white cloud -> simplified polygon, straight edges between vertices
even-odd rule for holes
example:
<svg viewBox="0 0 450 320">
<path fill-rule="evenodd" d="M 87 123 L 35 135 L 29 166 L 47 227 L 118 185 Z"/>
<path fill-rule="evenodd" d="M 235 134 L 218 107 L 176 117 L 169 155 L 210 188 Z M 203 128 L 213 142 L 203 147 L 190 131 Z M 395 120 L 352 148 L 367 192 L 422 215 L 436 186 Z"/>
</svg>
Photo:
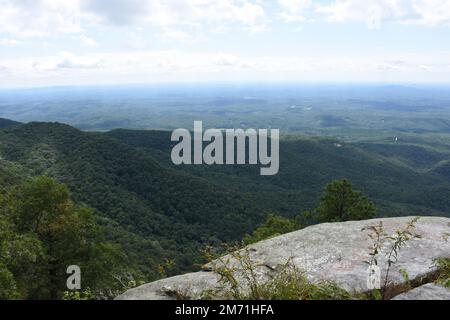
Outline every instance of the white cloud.
<svg viewBox="0 0 450 320">
<path fill-rule="evenodd" d="M 198 35 L 194 33 L 194 34 L 174 28 L 170 27 L 164 27 L 162 30 L 161 34 L 159 34 L 159 38 L 166 42 L 174 41 L 180 43 L 194 44 L 197 43 L 202 40 L 201 36 Z"/>
<path fill-rule="evenodd" d="M 237 23 L 249 27 L 253 27 L 263 24 L 265 13 L 262 6 L 250 0 L 167 0 L 112 0 L 108 1 L 100 0 L 83 0 L 82 5 L 83 9 L 95 15 L 104 22 L 115 25 L 150 25 L 166 27 L 177 25 L 197 25 L 201 23 L 220 24 Z"/>
<path fill-rule="evenodd" d="M 413 7 L 414 11 L 418 13 L 419 18 L 406 20 L 406 22 L 424 25 L 429 26 L 450 25 L 450 1 L 446 0 L 417 0 L 413 2 Z"/>
<path fill-rule="evenodd" d="M 79 36 L 79 39 L 82 45 L 89 47 L 93 47 L 98 46 L 98 44 L 96 40 L 83 34 Z"/>
<path fill-rule="evenodd" d="M 0 46 L 16 46 L 25 44 L 25 42 L 19 40 L 6 38 L 2 38 L 4 39 L 0 39 Z"/>
<path fill-rule="evenodd" d="M 333 22 L 346 22 L 350 21 L 357 22 L 365 22 L 369 28 L 379 28 L 384 21 L 390 21 L 399 23 L 418 24 L 428 26 L 450 25 L 450 1 L 446 0 L 366 0 L 362 1 L 358 0 L 334 0 L 333 2 L 316 6 L 316 12 L 323 14 L 328 21 Z"/>
<path fill-rule="evenodd" d="M 58 62 L 57 62 L 55 67 L 61 69 L 96 69 L 102 67 L 102 61 L 100 58 L 85 56 L 77 56 L 70 53 L 62 53 L 62 59 Z"/>
<path fill-rule="evenodd" d="M 85 69 L 98 69 L 103 66 L 101 57 L 96 56 L 84 55 L 76 55 L 69 52 L 61 52 L 59 55 L 39 58 L 34 58 L 32 62 L 26 60 L 18 60 L 17 63 L 13 63 L 13 65 L 24 67 L 31 66 L 32 68 L 29 74 L 37 73 L 50 75 L 54 72 L 66 69 L 82 70 Z M 20 64 L 19 61 L 23 61 Z"/>
<path fill-rule="evenodd" d="M 254 56 L 250 57 L 222 52 L 205 53 L 172 50 L 170 51 L 146 51 L 99 53 L 80 55 L 64 52 L 54 56 L 2 60 L 2 64 L 9 66 L 7 72 L 0 74 L 0 85 L 7 85 L 33 83 L 43 85 L 121 83 L 134 82 L 191 81 L 239 79 L 243 81 L 265 79 L 269 80 L 330 81 L 341 80 L 354 81 L 446 81 L 450 76 L 449 53 L 413 55 L 398 54 L 386 57 L 374 56 L 348 56 L 344 57 L 316 56 Z"/>
<path fill-rule="evenodd" d="M 5 38 L 13 38 L 19 41 L 25 38 L 34 37 L 46 38 L 60 35 L 79 36 L 81 43 L 88 46 L 94 46 L 96 40 L 85 35 L 88 28 L 97 27 L 105 30 L 110 26 L 157 27 L 167 34 L 167 38 L 178 38 L 183 42 L 192 42 L 192 28 L 199 33 L 205 33 L 223 30 L 229 30 L 236 26 L 244 29 L 251 33 L 260 32 L 270 29 L 272 15 L 286 22 L 302 22 L 312 20 L 326 20 L 332 22 L 344 22 L 353 21 L 366 23 L 369 28 L 379 28 L 385 21 L 428 26 L 450 25 L 450 0 L 278 0 L 275 7 L 264 0 L 90 0 L 0 0 L 0 35 Z"/>
<path fill-rule="evenodd" d="M 260 32 L 272 27 L 284 32 L 282 23 L 296 23 L 291 30 L 299 31 L 303 26 L 301 22 L 312 21 L 327 21 L 335 23 L 358 22 L 372 28 L 382 27 L 383 22 L 432 26 L 450 25 L 450 0 L 279 0 L 270 2 L 266 0 L 46 0 L 0 0 L 0 46 L 17 46 L 24 43 L 36 44 L 36 50 L 26 52 L 20 48 L 5 50 L 1 63 L 8 67 L 8 72 L 1 71 L 1 84 L 28 82 L 53 84 L 74 83 L 116 82 L 178 79 L 185 77 L 204 79 L 212 78 L 251 79 L 293 79 L 302 80 L 319 78 L 323 80 L 370 78 L 389 74 L 400 79 L 439 79 L 445 75 L 449 77 L 449 53 L 445 57 L 436 53 L 449 47 L 434 43 L 426 48 L 427 54 L 422 56 L 413 56 L 409 46 L 405 46 L 405 52 L 389 57 L 370 57 L 344 52 L 353 52 L 352 47 L 344 50 L 335 44 L 323 44 L 324 54 L 334 48 L 337 54 L 347 54 L 345 58 L 306 56 L 295 56 L 299 51 L 299 45 L 282 43 L 286 39 L 279 39 L 280 48 L 270 48 L 263 42 L 267 39 L 262 37 L 247 43 L 240 48 L 232 33 Z M 183 45 L 184 51 L 163 51 L 164 48 L 181 48 L 173 44 Z M 423 42 L 423 38 L 412 40 L 406 39 L 411 46 Z M 219 48 L 229 48 L 230 53 L 210 51 Z M 258 53 L 265 48 L 274 56 L 268 56 Z M 191 45 L 208 41 L 208 36 L 215 41 L 197 46 Z M 200 47 L 208 48 L 203 52 L 192 52 Z M 60 53 L 59 50 L 70 50 L 78 53 Z M 30 42 L 29 37 L 41 37 Z M 330 30 L 319 30 L 319 35 Z M 291 58 L 287 51 L 293 49 Z M 383 52 L 395 50 L 387 48 Z M 127 49 L 131 52 L 118 52 Z M 274 32 L 271 36 L 282 34 Z M 218 47 L 211 46 L 220 42 Z"/>
<path fill-rule="evenodd" d="M 307 10 L 311 8 L 312 4 L 312 0 L 278 0 L 283 12 L 280 13 L 280 18 L 286 22 L 302 22 L 306 20 L 306 16 Z"/>
<path fill-rule="evenodd" d="M 21 39 L 30 38 L 39 38 L 47 40 L 51 38 L 61 40 L 61 35 L 79 39 L 82 45 L 90 47 L 96 46 L 97 40 L 85 34 L 93 28 L 97 28 L 106 33 L 110 27 L 125 27 L 142 28 L 153 27 L 159 29 L 160 36 L 166 40 L 177 41 L 184 43 L 194 43 L 198 41 L 200 33 L 207 33 L 212 29 L 235 27 L 242 28 L 251 33 L 267 30 L 265 11 L 259 0 L 107 0 L 0 0 L 0 37 Z"/>
<path fill-rule="evenodd" d="M 80 15 L 78 0 L 67 0 L 63 1 L 51 0 L 0 0 L 0 33 L 8 34 L 23 38 L 32 37 L 45 37 L 54 34 L 72 34 L 81 32 Z"/>
<path fill-rule="evenodd" d="M 382 21 L 389 20 L 397 20 L 405 17 L 408 13 L 408 1 L 400 0 L 367 0 L 363 1 L 357 0 L 344 0 L 342 1 L 336 1 L 331 4 L 318 7 L 317 12 L 324 14 L 330 22 L 335 22 L 356 21 L 361 22 L 365 22 L 369 28 L 379 28 Z"/>
</svg>

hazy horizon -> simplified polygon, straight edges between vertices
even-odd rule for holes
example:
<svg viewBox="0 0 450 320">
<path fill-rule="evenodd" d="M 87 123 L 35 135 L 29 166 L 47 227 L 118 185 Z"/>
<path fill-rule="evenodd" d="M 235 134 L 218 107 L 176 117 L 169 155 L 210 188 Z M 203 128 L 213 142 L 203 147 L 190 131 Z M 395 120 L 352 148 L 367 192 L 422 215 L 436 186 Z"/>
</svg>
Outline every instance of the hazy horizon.
<svg viewBox="0 0 450 320">
<path fill-rule="evenodd" d="M 202 88 L 223 86 L 224 87 L 236 87 L 273 86 L 293 86 L 316 87 L 395 87 L 424 88 L 443 88 L 450 87 L 450 80 L 439 82 L 401 81 L 397 82 L 387 81 L 323 81 L 269 80 L 229 81 L 212 81 L 206 80 L 204 81 L 190 81 L 150 82 L 94 84 L 77 84 L 45 85 L 23 86 L 6 86 L 0 87 L 0 92 L 26 91 L 41 90 L 85 89 L 132 88 L 176 87 L 193 88 L 198 87 Z"/>
</svg>

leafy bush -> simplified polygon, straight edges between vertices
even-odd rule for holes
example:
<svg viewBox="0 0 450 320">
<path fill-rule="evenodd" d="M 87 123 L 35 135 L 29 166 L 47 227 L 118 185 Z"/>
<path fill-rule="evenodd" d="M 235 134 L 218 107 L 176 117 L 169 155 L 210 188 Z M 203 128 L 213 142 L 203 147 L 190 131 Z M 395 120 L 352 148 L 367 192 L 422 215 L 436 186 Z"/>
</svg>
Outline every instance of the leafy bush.
<svg viewBox="0 0 450 320">
<path fill-rule="evenodd" d="M 283 234 L 291 232 L 297 230 L 301 228 L 300 224 L 296 220 L 277 216 L 278 215 L 269 214 L 266 219 L 265 223 L 256 228 L 250 235 L 246 235 L 243 240 L 246 245 L 251 244 Z"/>
<path fill-rule="evenodd" d="M 438 277 L 436 281 L 438 283 L 450 289 L 450 258 L 446 257 L 440 257 L 442 258 L 438 258 L 434 261 L 436 268 L 437 266 L 438 273 Z"/>
</svg>

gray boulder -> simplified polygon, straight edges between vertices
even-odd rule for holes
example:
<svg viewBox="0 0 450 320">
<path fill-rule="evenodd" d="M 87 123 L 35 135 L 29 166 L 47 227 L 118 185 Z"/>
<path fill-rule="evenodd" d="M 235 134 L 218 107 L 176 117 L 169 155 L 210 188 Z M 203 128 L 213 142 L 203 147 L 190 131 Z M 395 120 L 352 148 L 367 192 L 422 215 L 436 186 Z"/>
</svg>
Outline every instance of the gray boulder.
<svg viewBox="0 0 450 320">
<path fill-rule="evenodd" d="M 395 297 L 391 300 L 450 300 L 450 290 L 442 286 L 433 283 L 429 283 L 406 292 Z"/>
<path fill-rule="evenodd" d="M 312 226 L 251 245 L 244 249 L 257 267 L 257 281 L 265 281 L 276 271 L 278 266 L 283 265 L 288 261 L 299 269 L 303 270 L 311 281 L 327 280 L 336 282 L 351 292 L 368 292 L 368 264 L 364 262 L 369 259 L 373 241 L 368 235 L 369 231 L 363 229 L 369 226 L 376 226 L 382 220 L 384 230 L 388 235 L 395 234 L 396 230 L 404 228 L 414 217 L 400 217 L 336 223 L 326 223 Z M 400 270 L 405 270 L 410 279 L 417 279 L 424 278 L 435 270 L 433 259 L 440 257 L 450 257 L 450 243 L 446 237 L 450 230 L 450 219 L 439 217 L 421 217 L 415 224 L 414 233 L 418 236 L 408 241 L 399 253 L 398 262 L 391 269 L 389 279 L 394 284 L 400 284 L 405 281 Z M 131 289 L 116 298 L 119 299 L 200 299 L 205 290 L 216 289 L 220 287 L 217 275 L 209 270 L 215 265 L 219 265 L 224 261 L 228 261 L 227 265 L 239 267 L 239 263 L 231 256 L 226 256 L 204 267 L 205 271 L 196 272 L 160 280 Z M 387 263 L 383 259 L 390 246 L 387 239 L 383 244 L 384 251 L 380 256 L 379 264 L 381 268 L 381 275 L 385 274 Z"/>
</svg>

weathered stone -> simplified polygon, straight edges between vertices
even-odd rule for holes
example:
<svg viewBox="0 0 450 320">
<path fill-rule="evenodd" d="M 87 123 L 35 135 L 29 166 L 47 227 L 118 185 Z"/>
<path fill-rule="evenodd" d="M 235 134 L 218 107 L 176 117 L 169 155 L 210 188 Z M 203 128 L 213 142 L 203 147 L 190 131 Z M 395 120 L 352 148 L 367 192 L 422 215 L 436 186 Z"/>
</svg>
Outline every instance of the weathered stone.
<svg viewBox="0 0 450 320">
<path fill-rule="evenodd" d="M 450 290 L 442 286 L 432 283 L 431 283 L 415 288 L 409 291 L 399 295 L 393 298 L 392 300 L 450 300 Z"/>
<path fill-rule="evenodd" d="M 204 290 L 217 287 L 218 279 L 212 272 L 196 272 L 172 277 L 149 283 L 127 291 L 115 299 L 124 300 L 176 300 L 181 298 L 198 299 L 200 298 Z"/>
<path fill-rule="evenodd" d="M 399 217 L 337 223 L 327 223 L 311 226 L 304 229 L 263 241 L 247 247 L 247 251 L 252 261 L 259 266 L 257 270 L 257 278 L 261 281 L 267 279 L 269 274 L 276 272 L 277 266 L 284 264 L 289 260 L 298 268 L 305 271 L 308 278 L 313 281 L 326 280 L 335 281 L 350 291 L 361 292 L 367 291 L 368 266 L 366 262 L 369 258 L 373 241 L 368 237 L 368 230 L 361 230 L 370 225 L 377 225 L 379 221 L 383 221 L 384 230 L 389 234 L 394 234 L 396 230 L 404 228 L 414 217 Z M 424 277 L 434 270 L 433 259 L 440 257 L 450 257 L 450 243 L 444 235 L 449 232 L 450 219 L 438 217 L 422 217 L 416 222 L 414 232 L 420 237 L 409 240 L 399 253 L 398 262 L 391 268 L 389 278 L 392 283 L 401 284 L 404 280 L 400 270 L 404 269 L 411 280 Z M 199 299 L 205 290 L 218 288 L 218 276 L 212 272 L 202 271 L 161 280 L 132 289 L 117 297 L 117 299 L 175 299 L 179 297 L 194 299 Z M 387 263 L 380 258 L 381 276 L 385 275 Z M 239 265 L 232 257 L 226 256 L 222 260 L 229 260 L 231 265 Z M 385 252 L 389 247 L 389 243 L 385 242 Z M 384 252 L 379 258 L 385 257 Z"/>
</svg>

